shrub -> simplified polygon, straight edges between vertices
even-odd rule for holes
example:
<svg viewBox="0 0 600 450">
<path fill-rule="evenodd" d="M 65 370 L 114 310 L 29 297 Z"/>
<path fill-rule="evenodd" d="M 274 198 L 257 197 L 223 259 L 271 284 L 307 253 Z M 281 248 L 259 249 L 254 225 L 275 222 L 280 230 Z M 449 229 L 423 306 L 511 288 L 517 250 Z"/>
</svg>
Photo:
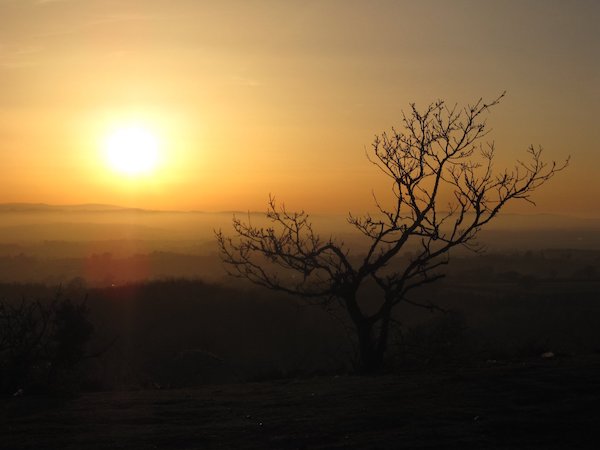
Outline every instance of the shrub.
<svg viewBox="0 0 600 450">
<path fill-rule="evenodd" d="M 85 302 L 75 303 L 68 299 L 62 299 L 58 296 L 50 301 L 37 300 L 33 301 L 23 299 L 19 302 L 0 301 L 0 393 L 5 394 L 28 391 L 72 391 L 77 385 L 76 369 L 81 361 L 86 357 L 85 350 L 93 332 L 93 327 L 88 318 L 88 310 Z"/>
</svg>

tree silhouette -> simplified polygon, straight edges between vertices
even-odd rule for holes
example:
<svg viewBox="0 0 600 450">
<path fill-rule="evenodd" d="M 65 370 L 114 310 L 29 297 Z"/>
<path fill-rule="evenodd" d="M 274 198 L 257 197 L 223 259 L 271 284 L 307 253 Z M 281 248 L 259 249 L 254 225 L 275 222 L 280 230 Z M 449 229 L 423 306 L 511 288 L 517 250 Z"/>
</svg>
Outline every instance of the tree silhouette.
<svg viewBox="0 0 600 450">
<path fill-rule="evenodd" d="M 366 253 L 355 255 L 340 241 L 333 238 L 324 239 L 315 232 L 306 212 L 290 212 L 270 197 L 266 216 L 270 222 L 269 227 L 256 227 L 233 216 L 233 238 L 219 230 L 216 234 L 221 256 L 230 274 L 269 288 L 316 301 L 327 308 L 333 302 L 339 302 L 347 313 L 356 332 L 359 353 L 358 368 L 363 374 L 381 369 L 388 342 L 392 311 L 402 302 L 435 310 L 435 302 L 420 303 L 410 298 L 410 291 L 444 277 L 441 268 L 447 263 L 450 250 L 460 245 L 478 252 L 481 248 L 475 239 L 479 231 L 496 216 L 509 201 L 520 199 L 533 203 L 529 195 L 568 165 L 568 159 L 562 164 L 543 162 L 541 148 L 529 147 L 526 160 L 518 160 L 512 170 L 495 171 L 493 165 L 495 150 L 494 143 L 482 142 L 488 131 L 484 114 L 499 103 L 505 93 L 487 104 L 482 100 L 462 108 L 437 101 L 421 112 L 411 103 L 409 113 L 402 113 L 402 128 L 376 136 L 366 158 L 391 180 L 391 201 L 383 202 L 374 196 L 377 213 L 362 216 L 348 215 L 348 223 L 369 239 Z M 381 300 L 376 312 L 368 312 L 357 296 L 359 288 L 371 280 L 380 288 Z M 408 244 L 418 246 L 408 259 L 399 257 Z"/>
</svg>

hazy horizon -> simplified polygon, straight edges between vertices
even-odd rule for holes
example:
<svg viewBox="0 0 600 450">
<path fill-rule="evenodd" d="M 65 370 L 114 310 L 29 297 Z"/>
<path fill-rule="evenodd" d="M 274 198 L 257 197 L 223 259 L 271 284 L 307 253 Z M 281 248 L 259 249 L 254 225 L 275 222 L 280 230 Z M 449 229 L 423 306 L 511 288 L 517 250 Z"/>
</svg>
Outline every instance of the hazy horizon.
<svg viewBox="0 0 600 450">
<path fill-rule="evenodd" d="M 116 204 L 90 203 L 76 203 L 54 204 L 39 202 L 5 202 L 0 204 L 0 213 L 11 212 L 82 212 L 86 213 L 91 212 L 116 212 L 123 213 L 130 212 L 167 214 L 172 213 L 176 214 L 180 213 L 184 214 L 188 213 L 207 214 L 224 214 L 237 215 L 241 214 L 264 215 L 267 210 L 266 205 L 264 209 L 251 210 L 245 209 L 231 210 L 210 210 L 160 209 L 146 208 Z M 530 209 L 522 212 L 508 212 L 497 217 L 534 216 L 545 216 L 570 218 L 578 220 L 591 220 L 600 219 L 600 211 L 590 211 L 589 215 L 581 214 L 556 213 L 540 212 L 534 207 Z M 307 211 L 310 217 L 319 216 L 347 217 L 349 213 L 355 213 L 352 211 L 343 212 Z M 358 211 L 357 213 L 365 213 L 369 211 Z M 440 212 L 448 212 L 441 209 Z"/>
</svg>

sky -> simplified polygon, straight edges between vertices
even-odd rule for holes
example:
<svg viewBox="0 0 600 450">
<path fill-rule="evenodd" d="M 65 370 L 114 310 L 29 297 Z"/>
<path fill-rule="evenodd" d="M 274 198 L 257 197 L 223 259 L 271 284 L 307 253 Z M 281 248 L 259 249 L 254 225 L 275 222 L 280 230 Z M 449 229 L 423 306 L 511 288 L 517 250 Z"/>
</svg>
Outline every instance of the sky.
<svg viewBox="0 0 600 450">
<path fill-rule="evenodd" d="M 535 194 L 536 208 L 524 202 L 510 206 L 509 211 L 597 217 L 600 213 L 600 128 L 597 121 L 600 108 L 600 2 L 538 0 L 310 1 L 94 0 L 0 0 L 0 201 L 63 204 L 99 203 L 164 210 L 264 210 L 270 193 L 292 208 L 316 212 L 372 211 L 372 193 L 389 192 L 389 184 L 364 156 L 375 135 L 400 124 L 401 113 L 413 102 L 422 107 L 438 99 L 461 105 L 494 98 L 506 89 L 508 95 L 487 117 L 497 149 L 497 167 L 511 166 L 531 144 L 542 146 L 548 161 L 571 157 L 570 166 Z M 136 126 L 151 134 L 158 151 L 155 170 L 134 176 L 118 172 L 107 158 L 107 143 L 119 129 Z"/>
</svg>

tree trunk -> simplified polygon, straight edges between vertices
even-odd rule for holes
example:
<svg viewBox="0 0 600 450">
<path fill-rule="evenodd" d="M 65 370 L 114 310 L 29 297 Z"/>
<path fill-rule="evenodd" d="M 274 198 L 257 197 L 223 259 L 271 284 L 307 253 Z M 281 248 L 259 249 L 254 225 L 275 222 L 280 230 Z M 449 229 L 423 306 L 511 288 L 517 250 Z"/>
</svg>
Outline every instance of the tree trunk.
<svg viewBox="0 0 600 450">
<path fill-rule="evenodd" d="M 380 314 L 377 318 L 373 317 L 364 316 L 356 301 L 354 290 L 351 294 L 344 298 L 347 310 L 356 330 L 358 341 L 358 360 L 356 366 L 357 372 L 361 374 L 373 374 L 381 372 L 383 368 L 384 356 L 387 346 L 391 309 L 392 302 L 386 302 Z"/>
<path fill-rule="evenodd" d="M 358 372 L 366 374 L 371 374 L 381 372 L 384 364 L 384 358 L 387 347 L 389 336 L 389 329 L 391 317 L 391 303 L 386 302 L 377 321 L 369 318 L 365 318 L 355 323 L 358 335 L 359 349 L 359 359 Z"/>
<path fill-rule="evenodd" d="M 359 351 L 359 357 L 357 371 L 362 374 L 374 374 L 379 372 L 382 370 L 385 347 L 381 345 L 380 336 L 375 336 L 373 323 L 365 319 L 360 323 L 356 323 L 356 328 L 358 337 Z"/>
</svg>

